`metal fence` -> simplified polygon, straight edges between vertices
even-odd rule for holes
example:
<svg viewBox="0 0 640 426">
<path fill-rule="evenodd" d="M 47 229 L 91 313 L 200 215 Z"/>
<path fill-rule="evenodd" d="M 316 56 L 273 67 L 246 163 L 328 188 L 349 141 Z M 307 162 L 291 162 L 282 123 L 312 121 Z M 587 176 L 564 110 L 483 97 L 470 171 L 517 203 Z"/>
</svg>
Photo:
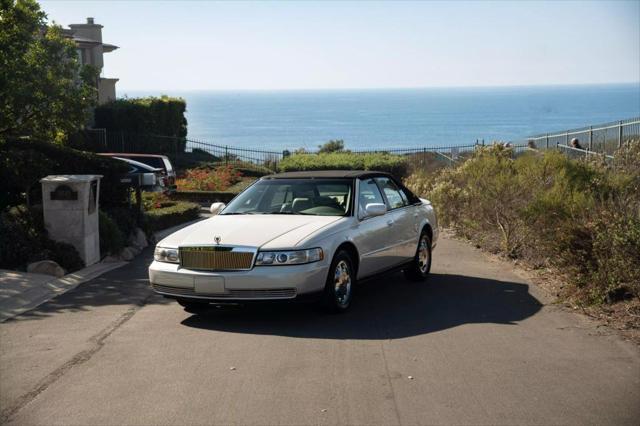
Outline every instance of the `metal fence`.
<svg viewBox="0 0 640 426">
<path fill-rule="evenodd" d="M 560 149 L 564 152 L 568 151 L 563 148 L 557 148 L 562 146 L 567 147 L 576 147 L 571 144 L 574 139 L 577 140 L 577 148 L 585 151 L 611 155 L 624 144 L 631 141 L 640 141 L 640 117 L 624 120 L 557 132 L 541 134 L 519 140 L 514 141 L 515 144 L 525 144 L 538 149 Z"/>
<path fill-rule="evenodd" d="M 90 141 L 90 149 L 99 152 L 160 153 L 168 156 L 180 168 L 193 166 L 201 163 L 232 164 L 239 167 L 261 169 L 265 171 L 277 171 L 280 163 L 291 152 L 243 148 L 215 144 L 209 141 L 180 137 L 126 132 L 108 131 L 104 129 L 91 129 L 87 131 Z M 599 153 L 609 157 L 623 144 L 632 140 L 640 141 L 640 117 L 621 121 L 552 133 L 538 135 L 506 143 L 516 156 L 530 150 L 558 149 L 575 159 Z M 357 154 L 376 153 L 386 153 L 407 156 L 412 164 L 427 167 L 438 163 L 452 165 L 467 158 L 479 147 L 484 145 L 484 141 L 480 142 L 476 139 L 476 143 L 458 146 L 423 147 L 364 150 L 355 149 L 350 151 Z M 575 138 L 577 143 L 571 144 Z"/>
</svg>

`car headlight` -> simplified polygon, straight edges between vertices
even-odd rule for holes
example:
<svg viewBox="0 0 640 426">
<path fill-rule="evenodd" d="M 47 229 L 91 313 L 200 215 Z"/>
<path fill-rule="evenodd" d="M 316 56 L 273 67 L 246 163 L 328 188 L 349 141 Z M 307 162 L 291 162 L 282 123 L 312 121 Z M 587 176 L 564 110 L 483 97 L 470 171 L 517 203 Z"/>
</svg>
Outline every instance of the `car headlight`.
<svg viewBox="0 0 640 426">
<path fill-rule="evenodd" d="M 160 262 L 179 263 L 179 256 L 178 249 L 160 247 L 156 247 L 154 251 L 154 260 Z"/>
<path fill-rule="evenodd" d="M 269 251 L 259 252 L 256 259 L 256 266 L 266 266 L 289 265 L 302 264 L 314 262 L 322 260 L 324 257 L 323 252 L 321 248 L 315 248 L 311 249 L 294 251 Z"/>
</svg>

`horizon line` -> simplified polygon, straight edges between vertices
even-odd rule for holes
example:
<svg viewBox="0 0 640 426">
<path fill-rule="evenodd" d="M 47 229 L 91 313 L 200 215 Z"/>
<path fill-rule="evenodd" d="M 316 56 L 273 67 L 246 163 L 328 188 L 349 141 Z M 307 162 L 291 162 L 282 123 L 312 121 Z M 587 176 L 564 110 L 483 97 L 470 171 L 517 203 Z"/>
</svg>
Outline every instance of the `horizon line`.
<svg viewBox="0 0 640 426">
<path fill-rule="evenodd" d="M 569 87 L 592 86 L 630 85 L 637 84 L 640 90 L 640 80 L 635 81 L 612 82 L 600 83 L 555 83 L 533 84 L 478 85 L 428 86 L 384 87 L 346 87 L 324 88 L 228 88 L 224 89 L 220 88 L 207 88 L 203 89 L 189 88 L 150 88 L 146 89 L 142 88 L 118 88 L 118 92 L 135 91 L 156 91 L 160 92 L 164 91 L 183 92 L 293 92 L 326 91 L 374 91 L 397 90 L 456 89 L 493 89 L 516 88 L 551 87 Z"/>
</svg>

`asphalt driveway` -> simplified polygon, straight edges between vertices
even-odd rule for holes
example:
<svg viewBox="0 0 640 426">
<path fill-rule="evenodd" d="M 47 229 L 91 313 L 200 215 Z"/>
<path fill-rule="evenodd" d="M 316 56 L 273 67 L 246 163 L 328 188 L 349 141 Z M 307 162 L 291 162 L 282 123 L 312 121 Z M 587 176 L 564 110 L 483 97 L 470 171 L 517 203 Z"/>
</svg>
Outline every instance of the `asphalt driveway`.
<svg viewBox="0 0 640 426">
<path fill-rule="evenodd" d="M 345 315 L 327 315 L 307 305 L 264 305 L 239 308 L 213 309 L 205 315 L 190 315 L 175 303 L 151 294 L 146 279 L 146 266 L 152 256 L 149 249 L 131 264 L 82 285 L 28 313 L 0 325 L 0 403 L 3 423 L 29 424 L 638 424 L 640 417 L 640 350 L 587 320 L 550 304 L 542 292 L 515 273 L 509 264 L 493 261 L 464 243 L 443 239 L 435 253 L 433 275 L 427 284 L 407 283 L 400 273 L 381 277 L 358 288 L 353 309 Z"/>
</svg>

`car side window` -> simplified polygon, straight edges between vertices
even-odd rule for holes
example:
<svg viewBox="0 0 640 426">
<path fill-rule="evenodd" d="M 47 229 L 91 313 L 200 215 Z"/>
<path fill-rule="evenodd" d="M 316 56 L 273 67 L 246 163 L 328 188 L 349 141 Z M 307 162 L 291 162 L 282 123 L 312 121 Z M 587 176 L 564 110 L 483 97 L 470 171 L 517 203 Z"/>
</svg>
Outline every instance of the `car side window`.
<svg viewBox="0 0 640 426">
<path fill-rule="evenodd" d="M 408 205 L 408 200 L 405 194 L 401 192 L 395 183 L 391 179 L 384 177 L 375 178 L 375 179 L 382 189 L 389 203 L 390 208 L 393 209 L 399 208 Z"/>
<path fill-rule="evenodd" d="M 375 203 L 379 203 L 384 204 L 384 200 L 376 183 L 373 179 L 365 179 L 360 181 L 358 197 L 358 216 L 360 219 L 368 217 L 365 209 L 367 204 Z"/>
</svg>

